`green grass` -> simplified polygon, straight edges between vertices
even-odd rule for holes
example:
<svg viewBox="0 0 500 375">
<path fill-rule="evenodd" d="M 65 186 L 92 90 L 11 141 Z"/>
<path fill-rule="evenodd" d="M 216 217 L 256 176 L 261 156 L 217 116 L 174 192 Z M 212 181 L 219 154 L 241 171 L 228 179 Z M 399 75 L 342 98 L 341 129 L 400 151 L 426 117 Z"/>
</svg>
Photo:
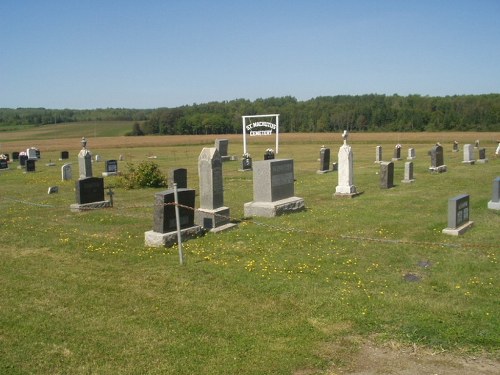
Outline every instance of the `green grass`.
<svg viewBox="0 0 500 375">
<path fill-rule="evenodd" d="M 59 152 L 45 152 L 34 174 L 25 174 L 13 167 L 0 175 L 0 373 L 85 374 L 89 373 L 152 374 L 259 374 L 322 373 L 347 363 L 358 339 L 393 341 L 461 352 L 485 352 L 497 359 L 500 340 L 498 256 L 500 213 L 486 209 L 494 178 L 499 175 L 500 159 L 481 165 L 467 166 L 460 164 L 462 154 L 451 154 L 451 145 L 444 147 L 448 172 L 438 175 L 428 173 L 430 144 L 416 145 L 415 184 L 402 184 L 404 161 L 396 162 L 395 189 L 379 190 L 378 165 L 373 163 L 376 145 L 356 144 L 354 135 L 355 183 L 364 194 L 352 200 L 333 198 L 338 174 L 316 175 L 320 144 L 280 144 L 280 158 L 294 157 L 297 195 L 305 199 L 307 211 L 273 218 L 243 219 L 243 203 L 252 200 L 252 174 L 238 172 L 239 162 L 224 163 L 225 204 L 231 209 L 231 216 L 240 222 L 238 229 L 185 242 L 186 265 L 180 267 L 176 248 L 145 248 L 144 232 L 151 229 L 154 193 L 162 189 L 125 190 L 115 187 L 115 208 L 72 214 L 68 206 L 74 202 L 74 182 L 60 182 L 60 167 L 44 167 L 45 160 L 57 160 Z M 127 159 L 137 163 L 150 153 L 158 156 L 157 162 L 165 172 L 179 165 L 188 169 L 188 185 L 198 190 L 197 159 L 201 146 L 128 149 Z M 462 237 L 449 237 L 440 232 L 447 224 L 447 198 L 464 193 L 471 194 L 471 218 L 476 225 Z M 116 157 L 117 149 L 99 150 L 104 159 Z M 404 276 L 410 273 L 421 277 L 420 282 L 406 282 Z M 230 144 L 230 154 L 240 154 L 241 144 Z M 47 195 L 48 186 L 59 185 L 59 194 Z M 103 162 L 94 164 L 94 175 L 101 175 Z M 249 151 L 260 156 L 262 145 L 253 145 Z M 115 179 L 109 176 L 104 185 L 113 187 Z M 337 145 L 330 145 L 335 161 Z M 73 174 L 77 172 L 76 156 L 73 161 Z M 423 261 L 431 263 L 427 268 L 418 264 Z"/>
</svg>

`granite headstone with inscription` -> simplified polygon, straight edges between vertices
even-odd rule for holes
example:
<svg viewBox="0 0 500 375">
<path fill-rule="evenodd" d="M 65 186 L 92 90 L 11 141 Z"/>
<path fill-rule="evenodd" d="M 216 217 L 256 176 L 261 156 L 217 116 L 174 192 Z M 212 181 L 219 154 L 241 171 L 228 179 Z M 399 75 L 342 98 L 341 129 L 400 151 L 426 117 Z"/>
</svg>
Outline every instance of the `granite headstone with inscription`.
<svg viewBox="0 0 500 375">
<path fill-rule="evenodd" d="M 183 188 L 187 188 L 187 169 L 185 168 L 174 168 L 170 170 L 168 178 L 168 185 L 170 189 L 173 189 L 174 185 L 174 183 L 176 183 L 178 189 Z"/>
<path fill-rule="evenodd" d="M 488 203 L 487 207 L 490 209 L 496 210 L 500 210 L 500 177 L 496 177 L 493 182 L 492 193 L 492 198 Z"/>
<path fill-rule="evenodd" d="M 469 200 L 470 196 L 467 194 L 462 194 L 449 199 L 448 202 L 448 227 L 442 230 L 443 233 L 451 235 L 459 235 L 463 233 L 471 227 L 474 223 L 469 219 L 470 213 L 470 209 Z"/>
<path fill-rule="evenodd" d="M 391 162 L 381 162 L 380 165 L 380 188 L 383 189 L 388 189 L 394 187 L 394 164 L 391 160 Z"/>
</svg>

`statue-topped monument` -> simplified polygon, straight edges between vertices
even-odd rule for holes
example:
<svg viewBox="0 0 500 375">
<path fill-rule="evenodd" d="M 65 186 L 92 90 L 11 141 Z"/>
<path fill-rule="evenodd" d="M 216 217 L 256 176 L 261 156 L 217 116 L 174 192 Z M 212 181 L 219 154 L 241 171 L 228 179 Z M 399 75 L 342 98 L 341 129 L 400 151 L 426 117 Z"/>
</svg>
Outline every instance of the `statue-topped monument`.
<svg viewBox="0 0 500 375">
<path fill-rule="evenodd" d="M 91 152 L 87 148 L 87 141 L 85 137 L 82 137 L 81 144 L 82 148 L 78 155 L 79 169 L 79 179 L 90 177 L 92 177 L 92 156 Z"/>
<path fill-rule="evenodd" d="M 338 159 L 338 184 L 336 188 L 335 196 L 346 197 L 353 197 L 359 194 L 357 191 L 353 181 L 354 180 L 353 167 L 353 155 L 351 146 L 347 142 L 349 135 L 347 129 L 342 133 L 343 145 L 339 148 Z"/>
</svg>

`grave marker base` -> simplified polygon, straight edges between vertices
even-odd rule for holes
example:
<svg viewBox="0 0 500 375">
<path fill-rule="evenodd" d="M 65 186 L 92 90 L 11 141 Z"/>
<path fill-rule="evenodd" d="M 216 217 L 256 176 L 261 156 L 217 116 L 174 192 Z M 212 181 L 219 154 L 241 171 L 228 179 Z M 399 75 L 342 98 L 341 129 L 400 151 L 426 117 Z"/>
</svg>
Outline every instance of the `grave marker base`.
<svg viewBox="0 0 500 375">
<path fill-rule="evenodd" d="M 113 176 L 117 176 L 118 174 L 118 172 L 102 172 L 102 176 L 104 177 Z"/>
<path fill-rule="evenodd" d="M 212 210 L 208 209 L 203 209 L 201 208 L 195 211 L 195 216 L 194 220 L 196 224 L 211 232 L 218 232 L 235 227 L 237 225 L 230 222 L 230 211 L 228 207 L 221 207 Z"/>
<path fill-rule="evenodd" d="M 464 164 L 474 165 L 475 164 L 475 160 L 470 160 L 468 161 L 462 161 L 463 165 Z"/>
<path fill-rule="evenodd" d="M 488 161 L 488 159 L 477 159 L 476 162 L 482 164 L 487 163 Z"/>
<path fill-rule="evenodd" d="M 177 231 L 174 231 L 165 233 L 161 233 L 151 230 L 145 232 L 145 246 L 152 247 L 169 247 L 177 244 Z M 205 232 L 202 227 L 197 225 L 187 228 L 181 229 L 181 240 L 184 241 L 202 236 Z"/>
<path fill-rule="evenodd" d="M 408 179 L 404 179 L 400 181 L 403 183 L 412 183 L 416 180 L 415 179 L 411 179 L 407 180 Z"/>
<path fill-rule="evenodd" d="M 447 166 L 445 165 L 441 165 L 443 166 L 433 167 L 429 167 L 429 171 L 435 173 L 442 173 L 447 171 Z"/>
<path fill-rule="evenodd" d="M 489 210 L 490 209 L 495 210 L 500 210 L 500 202 L 497 202 L 489 201 L 487 206 Z"/>
<path fill-rule="evenodd" d="M 474 223 L 473 221 L 470 221 L 457 228 L 446 228 L 441 231 L 445 234 L 457 236 L 462 234 L 466 232 L 468 229 L 472 227 Z"/>
<path fill-rule="evenodd" d="M 70 210 L 73 212 L 79 212 L 92 210 L 96 209 L 107 208 L 113 207 L 111 201 L 107 200 L 104 201 L 100 201 L 82 204 L 75 203 L 70 205 Z"/>
<path fill-rule="evenodd" d="M 264 217 L 273 217 L 288 213 L 297 212 L 305 209 L 305 203 L 303 199 L 298 197 L 291 197 L 280 200 L 272 202 L 248 202 L 244 204 L 244 216 L 247 217 L 255 216 Z"/>
<path fill-rule="evenodd" d="M 328 173 L 333 171 L 331 170 L 317 170 L 316 173 L 319 174 L 323 174 Z"/>
</svg>

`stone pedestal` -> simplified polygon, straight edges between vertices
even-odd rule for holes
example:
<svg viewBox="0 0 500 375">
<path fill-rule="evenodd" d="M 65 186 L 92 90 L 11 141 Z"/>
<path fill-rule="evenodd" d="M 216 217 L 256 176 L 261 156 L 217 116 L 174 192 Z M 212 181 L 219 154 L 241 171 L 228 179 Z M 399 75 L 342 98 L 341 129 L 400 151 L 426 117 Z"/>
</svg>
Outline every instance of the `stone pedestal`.
<svg viewBox="0 0 500 375">
<path fill-rule="evenodd" d="M 338 155 L 338 184 L 335 192 L 335 196 L 340 196 L 353 197 L 359 195 L 357 191 L 356 187 L 353 182 L 354 178 L 353 167 L 353 155 L 352 150 L 350 146 L 346 144 L 340 147 Z"/>
<path fill-rule="evenodd" d="M 291 198 L 282 199 L 277 201 L 271 202 L 248 202 L 244 204 L 244 216 L 247 217 L 257 216 L 262 217 L 272 217 L 279 216 L 283 214 L 295 212 L 300 211 L 305 209 L 305 203 L 303 199 L 298 197 L 289 197 Z"/>
<path fill-rule="evenodd" d="M 443 235 L 444 234 L 457 236 L 462 234 L 464 233 L 473 226 L 474 222 L 472 221 L 468 221 L 468 222 L 464 224 L 459 227 L 455 228 L 446 228 L 442 230 Z"/>
<path fill-rule="evenodd" d="M 230 222 L 230 209 L 227 207 L 220 207 L 216 209 L 206 209 L 200 208 L 195 211 L 195 223 L 208 230 L 211 232 L 217 232 L 233 228 L 237 226 L 236 224 Z"/>
<path fill-rule="evenodd" d="M 161 233 L 152 230 L 145 232 L 145 246 L 152 247 L 169 247 L 177 244 L 178 239 L 178 235 L 177 231 L 174 231 L 165 233 Z M 194 238 L 202 236 L 204 234 L 204 230 L 199 226 L 193 226 L 187 228 L 181 229 L 181 240 L 184 241 Z"/>
</svg>

